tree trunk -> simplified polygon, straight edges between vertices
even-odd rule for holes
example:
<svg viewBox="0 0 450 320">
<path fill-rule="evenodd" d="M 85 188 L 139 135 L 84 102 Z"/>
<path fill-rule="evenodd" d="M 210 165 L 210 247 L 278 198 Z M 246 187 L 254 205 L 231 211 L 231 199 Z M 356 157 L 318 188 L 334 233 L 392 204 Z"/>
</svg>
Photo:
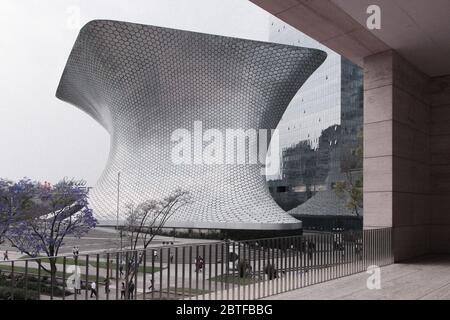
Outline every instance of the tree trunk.
<svg viewBox="0 0 450 320">
<path fill-rule="evenodd" d="M 53 296 L 53 291 L 56 286 L 56 277 L 57 273 L 56 258 L 50 258 L 50 270 L 52 294 Z"/>
</svg>

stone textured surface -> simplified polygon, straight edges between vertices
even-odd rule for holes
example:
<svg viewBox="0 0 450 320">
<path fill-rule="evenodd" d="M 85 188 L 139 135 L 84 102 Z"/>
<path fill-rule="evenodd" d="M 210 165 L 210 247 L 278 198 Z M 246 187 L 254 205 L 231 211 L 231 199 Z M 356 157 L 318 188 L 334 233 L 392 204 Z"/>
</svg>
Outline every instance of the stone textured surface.
<svg viewBox="0 0 450 320">
<path fill-rule="evenodd" d="M 364 226 L 369 227 L 381 227 L 392 226 L 394 230 L 394 260 L 399 261 L 430 252 L 431 197 L 430 156 L 430 108 L 427 94 L 429 78 L 393 51 L 387 51 L 376 55 L 365 58 L 365 104 L 364 201 L 365 213 Z"/>
<path fill-rule="evenodd" d="M 432 78 L 429 92 L 431 104 L 431 186 L 433 194 L 432 201 L 432 221 L 431 244 L 433 252 L 440 253 L 450 253 L 450 76 Z"/>
<path fill-rule="evenodd" d="M 203 121 L 203 130 L 216 129 L 224 134 L 226 129 L 275 129 L 290 101 L 305 81 L 324 61 L 326 54 L 318 50 L 231 38 L 122 22 L 95 20 L 83 27 L 72 50 L 57 91 L 57 97 L 78 107 L 89 114 L 106 128 L 111 135 L 111 149 L 107 166 L 91 195 L 92 206 L 100 221 L 116 223 L 117 172 L 121 172 L 121 213 L 126 203 L 137 203 L 149 199 L 161 199 L 180 187 L 192 193 L 192 202 L 175 213 L 165 226 L 258 229 L 290 229 L 300 227 L 300 222 L 287 214 L 271 199 L 259 164 L 174 165 L 171 160 L 171 135 L 176 128 L 193 131 L 194 121 Z M 194 137 L 193 142 L 205 146 L 201 138 Z M 245 152 L 252 146 L 247 145 Z"/>
<path fill-rule="evenodd" d="M 366 24 L 361 24 L 351 16 L 341 9 L 339 5 L 329 0 L 251 0 L 252 2 L 304 33 L 320 42 L 336 52 L 344 56 L 357 64 L 362 65 L 363 57 L 390 49 L 389 47 L 380 40 L 366 28 Z"/>
</svg>

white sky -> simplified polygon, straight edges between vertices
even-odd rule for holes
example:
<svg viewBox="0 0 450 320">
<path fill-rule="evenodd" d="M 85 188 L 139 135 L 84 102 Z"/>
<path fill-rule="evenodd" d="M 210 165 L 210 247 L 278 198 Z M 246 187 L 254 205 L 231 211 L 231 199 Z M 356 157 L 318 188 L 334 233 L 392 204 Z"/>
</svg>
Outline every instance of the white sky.
<svg viewBox="0 0 450 320">
<path fill-rule="evenodd" d="M 64 177 L 84 178 L 90 185 L 94 185 L 105 165 L 109 150 L 109 135 L 97 122 L 78 109 L 55 98 L 55 92 L 68 56 L 81 26 L 92 19 L 112 19 L 257 40 L 268 40 L 269 14 L 246 0 L 19 0 L 1 0 L 0 5 L 0 178 L 19 179 L 25 176 L 37 180 L 55 182 Z M 78 9 L 80 13 L 80 25 L 73 27 L 76 15 Z"/>
</svg>

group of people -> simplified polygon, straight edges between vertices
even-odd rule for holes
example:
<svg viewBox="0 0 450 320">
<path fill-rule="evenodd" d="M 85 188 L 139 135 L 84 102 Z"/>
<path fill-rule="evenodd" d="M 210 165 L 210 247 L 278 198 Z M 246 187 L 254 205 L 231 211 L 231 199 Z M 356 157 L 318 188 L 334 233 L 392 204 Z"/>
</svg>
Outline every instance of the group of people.
<svg viewBox="0 0 450 320">
<path fill-rule="evenodd" d="M 90 298 L 96 297 L 94 298 L 98 298 L 97 284 L 94 280 L 89 284 Z M 127 299 L 133 299 L 134 297 L 135 289 L 135 285 L 133 281 L 131 280 L 128 286 L 128 294 Z M 104 286 L 105 294 L 106 295 L 110 293 L 110 283 L 111 283 L 109 278 L 105 278 L 103 282 Z M 125 282 L 121 282 L 121 299 L 125 299 L 127 290 L 125 284 Z M 77 294 L 81 294 L 81 290 L 80 290 L 76 288 L 76 292 Z"/>
<path fill-rule="evenodd" d="M 134 297 L 135 289 L 135 285 L 133 281 L 131 280 L 128 286 L 128 295 L 127 299 L 131 299 L 131 301 Z M 126 295 L 126 289 L 125 282 L 122 282 L 121 285 L 121 299 L 125 299 Z"/>
</svg>

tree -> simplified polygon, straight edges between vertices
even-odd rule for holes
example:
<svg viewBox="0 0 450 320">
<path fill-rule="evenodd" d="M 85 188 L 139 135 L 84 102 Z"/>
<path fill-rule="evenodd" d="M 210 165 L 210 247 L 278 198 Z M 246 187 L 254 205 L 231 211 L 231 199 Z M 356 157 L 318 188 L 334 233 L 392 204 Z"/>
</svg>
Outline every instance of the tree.
<svg viewBox="0 0 450 320">
<path fill-rule="evenodd" d="M 363 178 L 361 173 L 363 165 L 363 134 L 361 130 L 357 135 L 358 140 L 358 144 L 356 148 L 343 148 L 341 160 L 341 170 L 346 180 L 336 182 L 335 189 L 336 194 L 342 198 L 348 199 L 346 206 L 355 213 L 355 215 L 359 217 L 360 211 L 363 207 Z"/>
<path fill-rule="evenodd" d="M 137 249 L 141 249 L 145 251 L 155 237 L 161 230 L 169 218 L 182 207 L 191 201 L 189 192 L 177 188 L 173 193 L 161 200 L 148 200 L 136 206 L 132 204 L 127 205 L 126 219 L 124 227 L 128 234 L 131 252 L 135 252 L 136 256 L 129 259 L 126 263 L 126 291 L 128 294 L 129 283 L 128 279 L 133 279 L 137 273 L 144 258 L 143 254 L 137 256 Z"/>
<path fill-rule="evenodd" d="M 36 193 L 36 185 L 30 180 L 25 178 L 17 182 L 13 182 L 5 179 L 0 179 L 0 243 L 2 243 L 5 236 L 13 222 L 25 219 L 31 215 Z"/>
<path fill-rule="evenodd" d="M 30 190 L 31 194 L 27 196 L 33 199 L 27 208 L 27 212 L 31 214 L 27 218 L 11 223 L 5 237 L 11 242 L 12 246 L 31 257 L 35 257 L 43 252 L 49 258 L 50 270 L 39 261 L 39 267 L 50 273 L 53 283 L 57 272 L 56 259 L 52 258 L 58 256 L 60 248 L 64 245 L 64 240 L 66 236 L 71 236 L 79 238 L 96 226 L 97 222 L 93 215 L 92 211 L 88 205 L 88 188 L 85 187 L 85 181 L 63 180 L 53 186 L 47 183 L 43 184 L 36 182 L 31 183 Z"/>
</svg>

